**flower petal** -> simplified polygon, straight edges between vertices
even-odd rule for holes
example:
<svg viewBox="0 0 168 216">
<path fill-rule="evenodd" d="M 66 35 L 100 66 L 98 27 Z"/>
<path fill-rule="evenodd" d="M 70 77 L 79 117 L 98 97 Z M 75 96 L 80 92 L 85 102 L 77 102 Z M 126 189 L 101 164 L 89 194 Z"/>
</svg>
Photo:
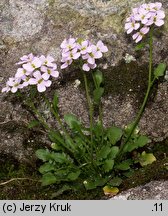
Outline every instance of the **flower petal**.
<svg viewBox="0 0 168 216">
<path fill-rule="evenodd" d="M 164 23 L 164 22 L 161 18 L 159 21 L 158 19 L 155 23 L 155 25 L 159 27 L 165 24 Z"/>
<path fill-rule="evenodd" d="M 61 65 L 61 69 L 64 69 L 68 67 L 68 65 L 66 61 L 65 63 Z"/>
<path fill-rule="evenodd" d="M 95 64 L 95 59 L 91 57 L 89 57 L 87 61 L 88 61 L 89 64 Z"/>
<path fill-rule="evenodd" d="M 52 71 L 51 74 L 51 76 L 56 78 L 59 77 L 59 72 L 57 71 Z"/>
<path fill-rule="evenodd" d="M 35 71 L 33 74 L 34 77 L 39 80 L 43 77 L 42 76 L 40 72 L 41 71 Z"/>
<path fill-rule="evenodd" d="M 37 85 L 37 90 L 40 92 L 44 92 L 46 89 L 45 85 L 42 83 L 41 83 Z"/>
<path fill-rule="evenodd" d="M 84 71 L 89 71 L 90 69 L 89 65 L 88 64 L 84 64 L 82 68 Z"/>
<path fill-rule="evenodd" d="M 17 87 L 12 87 L 11 90 L 12 93 L 16 93 L 18 89 Z"/>
<path fill-rule="evenodd" d="M 47 80 L 46 82 L 45 80 L 45 85 L 46 87 L 50 87 L 52 83 L 51 80 Z"/>
<path fill-rule="evenodd" d="M 33 78 L 30 78 L 29 80 L 29 84 L 32 85 L 36 85 L 38 83 L 37 79 Z"/>
<path fill-rule="evenodd" d="M 142 35 L 139 35 L 136 40 L 135 42 L 137 43 L 142 40 Z"/>
<path fill-rule="evenodd" d="M 36 68 L 37 68 L 41 67 L 42 63 L 42 61 L 37 57 L 35 57 L 32 62 L 32 63 L 35 67 Z"/>
<path fill-rule="evenodd" d="M 129 34 L 135 29 L 132 27 L 127 30 L 127 34 Z"/>
<path fill-rule="evenodd" d="M 102 57 L 102 55 L 103 57 L 102 52 L 98 51 L 94 53 L 94 58 L 98 59 Z M 94 64 L 94 63 L 93 62 L 93 64 Z"/>
<path fill-rule="evenodd" d="M 75 60 L 79 58 L 80 57 L 80 53 L 78 52 L 73 55 L 73 59 L 75 59 Z"/>
<path fill-rule="evenodd" d="M 33 65 L 32 67 L 31 63 L 26 63 L 28 64 L 23 64 L 23 66 L 22 66 L 26 71 L 33 72 L 34 70 Z"/>
<path fill-rule="evenodd" d="M 46 71 L 46 73 L 42 74 L 42 78 L 45 80 L 48 80 L 50 77 L 50 73 L 49 75 Z"/>
<path fill-rule="evenodd" d="M 22 68 L 18 68 L 16 73 L 15 76 L 16 78 L 20 78 L 24 76 L 26 72 L 27 71 Z"/>
</svg>

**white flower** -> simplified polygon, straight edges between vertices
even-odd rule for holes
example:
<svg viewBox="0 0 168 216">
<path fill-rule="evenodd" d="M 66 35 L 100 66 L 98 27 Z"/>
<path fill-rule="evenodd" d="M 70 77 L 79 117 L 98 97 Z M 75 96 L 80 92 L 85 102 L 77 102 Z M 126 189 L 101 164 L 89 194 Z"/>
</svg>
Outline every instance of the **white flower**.
<svg viewBox="0 0 168 216">
<path fill-rule="evenodd" d="M 80 80 L 76 79 L 74 83 L 74 87 L 76 88 L 81 84 Z"/>
<path fill-rule="evenodd" d="M 126 54 L 124 58 L 125 62 L 128 63 L 133 62 L 131 61 L 136 61 L 135 57 L 127 53 Z"/>
</svg>

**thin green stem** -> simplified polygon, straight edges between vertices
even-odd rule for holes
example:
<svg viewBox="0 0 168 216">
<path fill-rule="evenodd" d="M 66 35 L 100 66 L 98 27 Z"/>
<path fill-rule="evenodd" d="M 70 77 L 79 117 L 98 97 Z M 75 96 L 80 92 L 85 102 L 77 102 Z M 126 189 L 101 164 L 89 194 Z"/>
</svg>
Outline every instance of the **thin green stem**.
<svg viewBox="0 0 168 216">
<path fill-rule="evenodd" d="M 69 139 L 72 143 L 71 148 L 74 149 L 75 151 L 74 146 L 75 148 L 75 144 L 69 133 L 67 131 L 63 125 L 63 124 L 59 115 L 53 108 L 51 105 L 51 104 L 48 99 L 44 96 L 43 97 L 47 105 L 52 113 L 55 117 L 64 133 L 67 138 L 69 138 Z M 85 157 L 86 162 L 88 162 L 88 159 Z M 73 154 L 73 151 L 68 148 L 68 150 L 70 150 Z M 82 131 L 81 132 L 83 135 Z M 85 147 L 86 149 L 86 146 Z"/>
<path fill-rule="evenodd" d="M 47 105 L 51 112 L 54 116 L 58 122 L 61 128 L 65 135 L 66 136 L 69 138 L 70 138 L 71 141 L 73 141 L 70 136 L 69 133 L 68 133 L 63 125 L 63 124 L 59 115 L 53 108 L 51 105 L 50 101 L 43 95 L 43 97 Z"/>
<path fill-rule="evenodd" d="M 28 103 L 25 103 L 26 105 L 30 107 L 36 116 L 38 120 L 46 130 L 50 130 L 50 128 L 46 122 L 44 118 L 35 106 L 33 102 L 32 101 Z"/>
<path fill-rule="evenodd" d="M 86 93 L 87 101 L 89 109 L 90 126 L 91 140 L 91 161 L 93 165 L 93 108 L 91 100 L 89 93 L 89 90 L 87 80 L 86 74 L 83 72 L 84 81 L 85 85 L 85 89 Z"/>
<path fill-rule="evenodd" d="M 123 151 L 124 148 L 129 141 L 141 118 L 147 102 L 149 95 L 151 89 L 155 80 L 154 78 L 152 81 L 152 71 L 153 55 L 153 27 L 150 32 L 149 49 L 149 68 L 148 85 L 147 90 L 145 95 L 144 100 L 140 109 L 137 115 L 130 132 L 127 137 L 124 143 L 121 145 L 120 150 L 118 156 L 118 161 L 121 158 Z"/>
<path fill-rule="evenodd" d="M 104 139 L 104 134 L 103 121 L 103 114 L 101 102 L 100 100 L 99 107 L 99 120 L 101 125 L 102 135 L 102 144 Z M 95 87 L 96 88 L 98 88 L 98 86 L 96 82 L 95 78 L 92 72 L 91 72 Z"/>
</svg>

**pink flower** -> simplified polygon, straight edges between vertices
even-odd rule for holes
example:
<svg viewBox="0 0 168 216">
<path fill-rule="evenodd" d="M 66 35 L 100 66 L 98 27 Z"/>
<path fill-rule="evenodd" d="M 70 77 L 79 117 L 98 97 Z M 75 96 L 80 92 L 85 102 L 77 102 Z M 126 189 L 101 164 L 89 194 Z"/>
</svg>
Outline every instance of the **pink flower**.
<svg viewBox="0 0 168 216">
<path fill-rule="evenodd" d="M 67 41 L 66 39 L 62 42 L 60 47 L 65 51 L 63 52 L 67 52 L 73 49 L 77 46 L 76 41 L 76 39 L 74 38 L 69 38 Z"/>
<path fill-rule="evenodd" d="M 16 64 L 22 64 L 27 63 L 33 61 L 34 56 L 31 52 L 30 54 L 22 56 L 20 59 L 21 61 Z"/>
<path fill-rule="evenodd" d="M 140 6 L 149 12 L 153 12 L 157 11 L 153 8 L 156 6 L 155 3 L 151 3 L 147 4 L 143 4 Z"/>
<path fill-rule="evenodd" d="M 59 72 L 52 68 L 49 68 L 45 66 L 42 66 L 41 69 L 42 72 L 45 72 L 42 74 L 42 78 L 45 80 L 47 80 L 51 77 L 49 76 L 53 77 L 58 78 L 59 74 Z"/>
<path fill-rule="evenodd" d="M 145 8 L 140 8 L 139 11 L 139 13 L 134 16 L 134 18 L 136 21 L 140 21 L 142 24 L 146 24 L 151 16 L 151 13 L 144 9 Z"/>
<path fill-rule="evenodd" d="M 72 64 L 73 60 L 71 58 L 70 60 L 62 59 L 62 63 L 63 62 L 65 63 L 61 65 L 61 69 L 65 69 L 66 68 L 70 65 Z"/>
<path fill-rule="evenodd" d="M 45 65 L 49 67 L 53 67 L 54 63 L 52 62 L 54 62 L 54 58 L 52 56 L 48 55 L 47 56 L 46 58 L 44 55 L 41 55 L 39 58 L 43 65 Z"/>
<path fill-rule="evenodd" d="M 2 93 L 6 92 L 6 93 L 10 91 L 11 89 L 9 85 L 7 83 L 6 86 L 4 88 L 3 87 L 1 91 Z"/>
<path fill-rule="evenodd" d="M 161 9 L 162 5 L 162 3 L 158 2 L 156 2 L 155 4 L 154 2 L 155 6 L 153 8 L 157 11 L 159 11 Z"/>
<path fill-rule="evenodd" d="M 20 89 L 24 87 L 20 84 L 21 80 L 22 79 L 14 78 L 9 78 L 9 80 L 7 82 L 7 86 L 11 87 L 10 88 L 10 90 L 12 93 L 16 93 L 18 89 Z"/>
<path fill-rule="evenodd" d="M 142 40 L 143 36 L 149 32 L 150 28 L 150 26 L 155 25 L 159 27 L 163 25 L 164 23 L 165 14 L 161 7 L 162 7 L 162 4 L 160 2 L 156 2 L 156 3 L 143 4 L 139 7 L 132 10 L 133 11 L 130 17 L 126 19 L 125 30 L 126 28 L 127 34 L 128 34 L 139 29 L 140 26 L 141 28 L 141 30 L 133 34 L 133 38 L 136 42 L 136 43 Z"/>
<path fill-rule="evenodd" d="M 98 50 L 96 46 L 95 45 L 91 45 L 87 50 L 88 54 L 87 53 L 84 57 L 83 55 L 83 59 L 87 59 L 87 62 L 92 65 L 96 64 L 95 63 L 95 59 L 98 59 L 102 57 L 102 52 Z"/>
<path fill-rule="evenodd" d="M 132 20 L 126 23 L 125 26 L 126 31 L 127 29 L 127 34 L 130 34 L 133 30 L 137 30 L 140 26 L 140 23 L 136 23 L 135 20 L 132 19 Z"/>
<path fill-rule="evenodd" d="M 34 57 L 33 61 L 30 62 L 26 64 L 23 64 L 23 68 L 27 71 L 32 72 L 36 69 L 41 67 L 42 63 L 40 59 L 38 57 Z"/>
<path fill-rule="evenodd" d="M 82 68 L 84 71 L 90 71 L 90 69 L 95 69 L 97 65 L 95 64 L 93 64 L 85 63 Z"/>
<path fill-rule="evenodd" d="M 78 48 L 79 48 L 81 54 L 84 55 L 87 53 L 87 49 L 89 45 L 89 41 L 85 40 L 86 41 L 82 41 L 81 44 L 78 44 Z"/>
<path fill-rule="evenodd" d="M 18 68 L 16 73 L 15 76 L 17 78 L 24 79 L 26 76 L 31 74 L 31 72 L 29 72 L 22 68 Z"/>
<path fill-rule="evenodd" d="M 152 16 L 146 25 L 149 26 L 153 24 L 154 24 L 159 27 L 163 25 L 164 24 L 164 20 L 163 20 L 165 17 L 165 13 L 162 11 L 157 11 L 157 13 Z"/>
<path fill-rule="evenodd" d="M 71 39 L 66 40 L 66 39 L 62 42 L 61 46 L 62 50 L 62 57 L 61 61 L 63 64 L 61 65 L 61 69 L 64 69 L 71 65 L 73 61 L 78 59 L 81 57 L 85 62 L 83 66 L 83 70 L 88 71 L 91 69 L 93 69 L 97 66 L 96 63 L 96 59 L 98 59 L 102 57 L 104 55 L 101 53 L 104 53 L 108 51 L 108 49 L 101 40 L 98 41 L 96 45 L 94 45 L 88 40 L 86 40 L 70 38 Z"/>
<path fill-rule="evenodd" d="M 10 91 L 14 93 L 19 89 L 26 87 L 30 85 L 37 85 L 37 89 L 39 92 L 43 92 L 47 89 L 45 88 L 50 86 L 52 82 L 49 79 L 53 77 L 58 78 L 59 74 L 60 73 L 56 70 L 57 66 L 54 62 L 54 58 L 48 55 L 47 58 L 43 55 L 39 57 L 34 57 L 32 53 L 27 56 L 23 56 L 21 59 L 23 64 L 20 68 L 18 68 L 14 78 L 9 78 L 9 79 L 6 84 L 6 88 L 5 86 L 2 90 L 2 92 L 6 92 Z"/>
<path fill-rule="evenodd" d="M 46 87 L 50 87 L 52 83 L 50 80 L 44 80 L 40 72 L 41 71 L 35 71 L 33 74 L 33 76 L 36 78 L 30 78 L 29 83 L 32 85 L 37 85 L 37 89 L 39 92 L 43 92 L 46 91 Z"/>
<path fill-rule="evenodd" d="M 97 49 L 97 51 L 99 51 L 103 53 L 108 52 L 108 50 L 107 46 L 105 46 L 103 42 L 100 40 L 99 40 L 96 45 Z"/>
<path fill-rule="evenodd" d="M 30 84 L 29 80 L 30 82 L 30 77 L 25 77 L 23 80 L 22 86 L 25 87 L 26 87 Z"/>
<path fill-rule="evenodd" d="M 142 28 L 141 28 L 139 32 L 136 33 L 132 36 L 136 43 L 139 43 L 137 42 L 141 41 L 145 34 L 147 34 L 149 31 L 149 27 L 144 27 Z"/>
<path fill-rule="evenodd" d="M 69 60 L 73 59 L 72 60 L 74 59 L 75 60 L 79 58 L 80 57 L 80 53 L 79 53 L 77 48 L 74 48 L 74 49 L 65 53 L 62 53 L 63 60 L 64 59 Z"/>
<path fill-rule="evenodd" d="M 81 54 L 79 53 L 77 48 L 75 48 L 72 50 L 67 52 L 63 52 L 62 55 L 61 63 L 62 62 L 64 63 L 61 65 L 61 69 L 65 69 L 66 68 L 71 64 L 72 64 L 73 60 L 75 60 L 79 58 Z"/>
</svg>

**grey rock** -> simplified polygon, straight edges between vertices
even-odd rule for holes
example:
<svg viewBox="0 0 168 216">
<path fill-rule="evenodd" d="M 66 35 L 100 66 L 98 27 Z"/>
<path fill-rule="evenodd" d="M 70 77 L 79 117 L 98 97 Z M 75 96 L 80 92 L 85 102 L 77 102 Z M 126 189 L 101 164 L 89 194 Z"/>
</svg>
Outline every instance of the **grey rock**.
<svg viewBox="0 0 168 216">
<path fill-rule="evenodd" d="M 167 200 L 168 198 L 168 181 L 151 181 L 151 182 L 141 186 L 139 186 L 135 188 L 130 189 L 126 191 L 122 192 L 111 199 L 112 200 Z"/>
</svg>

